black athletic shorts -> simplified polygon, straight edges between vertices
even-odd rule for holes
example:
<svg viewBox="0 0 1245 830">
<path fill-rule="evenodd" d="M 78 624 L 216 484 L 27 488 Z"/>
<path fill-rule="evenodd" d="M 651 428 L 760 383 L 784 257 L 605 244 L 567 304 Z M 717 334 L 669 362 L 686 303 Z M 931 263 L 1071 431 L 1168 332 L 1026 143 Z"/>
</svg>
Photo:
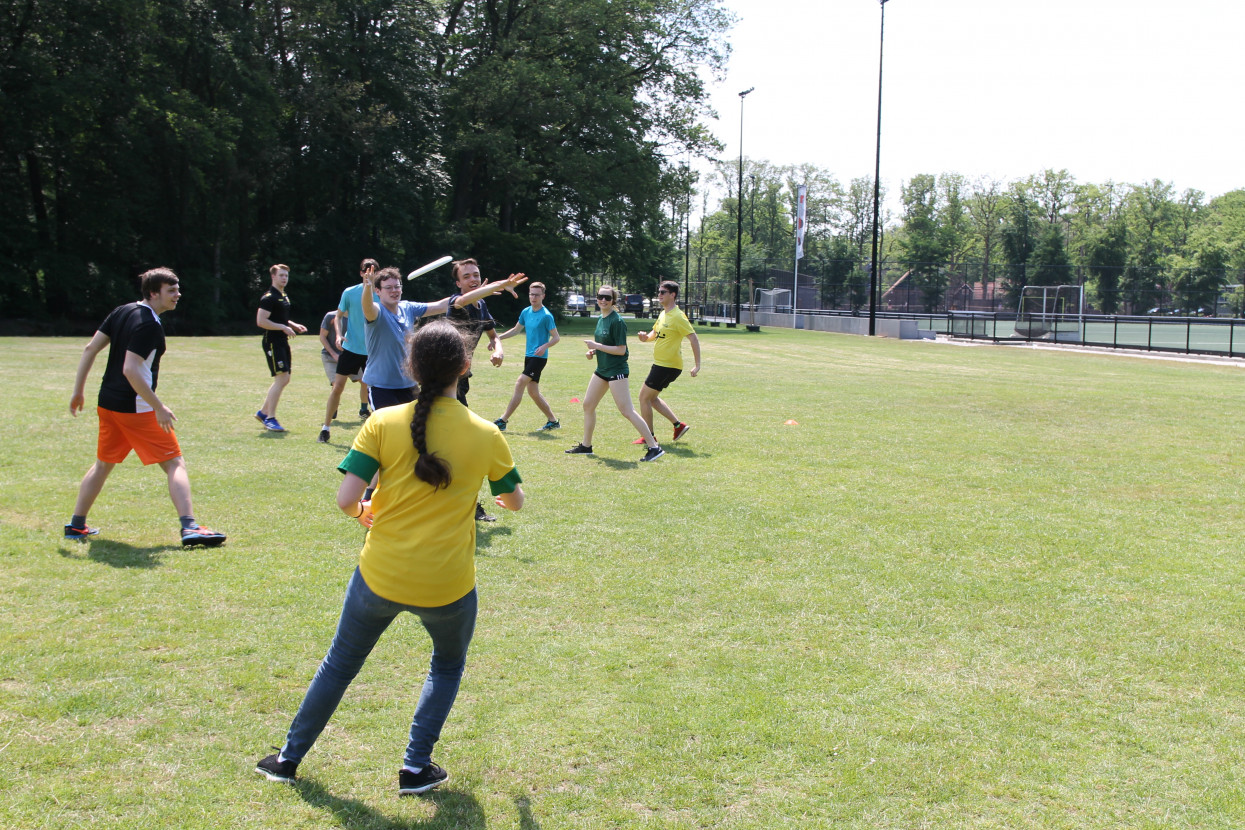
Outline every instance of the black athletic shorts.
<svg viewBox="0 0 1245 830">
<path fill-rule="evenodd" d="M 369 390 L 369 401 L 373 411 L 379 410 L 388 407 L 410 403 L 416 399 L 418 392 L 417 387 L 413 387 L 401 389 L 394 389 L 371 386 Z"/>
<path fill-rule="evenodd" d="M 261 343 L 272 376 L 282 373 L 287 373 L 291 371 L 291 352 L 288 337 L 282 332 L 265 331 Z"/>
<path fill-rule="evenodd" d="M 366 366 L 368 356 L 355 353 L 343 348 L 340 353 L 336 368 L 336 374 L 348 376 L 354 375 L 358 373 Z"/>
<path fill-rule="evenodd" d="M 594 371 L 594 375 L 608 382 L 623 379 L 623 380 L 628 379 L 630 373 L 620 373 L 610 376 L 605 375 L 598 371 Z"/>
<path fill-rule="evenodd" d="M 653 364 L 645 381 L 644 385 L 657 391 L 663 390 L 681 374 L 682 370 Z"/>
<path fill-rule="evenodd" d="M 532 382 L 539 383 L 543 369 L 547 364 L 548 359 L 544 357 L 532 356 L 526 356 L 522 373 L 530 378 Z"/>
</svg>

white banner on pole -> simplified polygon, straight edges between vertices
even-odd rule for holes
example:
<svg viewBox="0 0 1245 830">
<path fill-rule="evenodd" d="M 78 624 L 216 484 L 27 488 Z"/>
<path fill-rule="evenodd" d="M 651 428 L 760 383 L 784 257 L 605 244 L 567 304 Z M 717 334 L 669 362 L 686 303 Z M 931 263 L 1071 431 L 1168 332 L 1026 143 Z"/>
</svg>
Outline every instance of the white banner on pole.
<svg viewBox="0 0 1245 830">
<path fill-rule="evenodd" d="M 800 185 L 798 188 L 798 201 L 796 223 L 796 251 L 795 258 L 798 260 L 804 257 L 803 245 L 806 223 L 806 209 L 807 185 Z"/>
</svg>

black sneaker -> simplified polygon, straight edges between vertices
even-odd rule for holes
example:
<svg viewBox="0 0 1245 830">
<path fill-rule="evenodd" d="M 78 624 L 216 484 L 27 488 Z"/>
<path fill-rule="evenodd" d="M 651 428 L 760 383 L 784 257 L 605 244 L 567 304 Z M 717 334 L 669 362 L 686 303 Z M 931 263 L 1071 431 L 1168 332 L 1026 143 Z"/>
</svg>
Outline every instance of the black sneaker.
<svg viewBox="0 0 1245 830">
<path fill-rule="evenodd" d="M 221 533 L 200 525 L 194 528 L 181 530 L 181 543 L 183 547 L 187 547 L 199 545 L 213 547 L 221 545 L 227 538 L 225 534 Z"/>
<path fill-rule="evenodd" d="M 284 761 L 279 760 L 280 756 L 278 752 L 265 757 L 258 762 L 255 768 L 255 772 L 263 775 L 270 780 L 293 784 L 296 780 L 296 773 L 298 762 L 288 760 Z"/>
<path fill-rule="evenodd" d="M 399 795 L 402 796 L 422 794 L 441 785 L 448 780 L 448 773 L 436 764 L 430 762 L 417 773 L 413 773 L 404 768 L 399 771 Z"/>
<path fill-rule="evenodd" d="M 589 455 L 593 454 L 593 450 L 591 446 L 586 446 L 581 443 L 566 451 L 566 454 L 584 454 Z"/>
<path fill-rule="evenodd" d="M 481 504 L 477 502 L 477 508 L 475 516 L 475 521 L 493 522 L 497 521 L 496 517 L 487 514 Z"/>
<path fill-rule="evenodd" d="M 73 540 L 81 542 L 87 542 L 90 536 L 96 535 L 100 532 L 98 528 L 86 527 L 80 528 L 76 528 L 69 524 L 64 525 L 64 538 L 68 540 Z"/>
<path fill-rule="evenodd" d="M 317 439 L 319 443 L 328 443 L 330 436 L 330 430 L 326 427 L 322 427 Z"/>
<path fill-rule="evenodd" d="M 366 420 L 370 416 L 371 412 L 367 406 L 361 406 L 358 414 L 361 419 Z"/>
<path fill-rule="evenodd" d="M 560 428 L 560 420 L 550 420 L 540 429 L 543 431 L 548 431 L 555 430 Z"/>
<path fill-rule="evenodd" d="M 494 423 L 502 432 L 506 431 L 507 425 L 508 422 L 504 419 L 499 418 L 494 421 Z"/>
<path fill-rule="evenodd" d="M 665 454 L 663 449 L 659 446 L 658 446 L 648 448 L 645 455 L 639 460 L 642 462 L 649 462 L 661 457 Z"/>
</svg>

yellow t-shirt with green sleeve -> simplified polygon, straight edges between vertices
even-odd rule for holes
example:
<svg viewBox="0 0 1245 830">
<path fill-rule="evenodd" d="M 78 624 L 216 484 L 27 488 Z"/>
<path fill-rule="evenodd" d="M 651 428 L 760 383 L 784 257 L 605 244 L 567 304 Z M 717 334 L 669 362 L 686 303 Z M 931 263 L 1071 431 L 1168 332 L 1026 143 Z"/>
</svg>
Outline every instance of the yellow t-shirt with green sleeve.
<svg viewBox="0 0 1245 830">
<path fill-rule="evenodd" d="M 681 351 L 682 340 L 695 331 L 683 311 L 676 306 L 667 311 L 663 309 L 653 327 L 653 334 L 656 338 L 654 349 L 654 363 L 659 366 L 681 370 L 683 366 Z"/>
<path fill-rule="evenodd" d="M 379 470 L 379 483 L 371 501 L 375 519 L 360 556 L 359 568 L 370 590 L 389 601 L 424 607 L 441 607 L 462 598 L 475 587 L 476 507 L 480 482 L 487 477 L 494 495 L 513 492 L 521 481 L 505 439 L 495 425 L 479 417 L 453 398 L 440 396 L 434 401 L 426 424 L 427 449 L 449 462 L 452 479 L 448 488 L 437 490 L 413 475 L 417 456 L 409 430 L 415 403 L 379 409 L 365 423 L 338 469 L 368 481 Z"/>
</svg>

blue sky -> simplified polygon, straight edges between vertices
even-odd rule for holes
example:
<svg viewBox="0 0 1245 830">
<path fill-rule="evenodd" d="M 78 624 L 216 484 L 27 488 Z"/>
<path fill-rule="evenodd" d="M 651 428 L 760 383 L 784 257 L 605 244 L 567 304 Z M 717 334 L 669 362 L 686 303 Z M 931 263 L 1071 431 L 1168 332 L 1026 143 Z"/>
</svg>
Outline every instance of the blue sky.
<svg viewBox="0 0 1245 830">
<path fill-rule="evenodd" d="M 1156 178 L 1214 196 L 1245 185 L 1245 1 L 1205 0 L 1195 3 L 1106 0 L 891 0 L 886 4 L 882 136 L 882 181 L 897 198 L 900 182 L 920 173 L 960 172 L 971 180 L 984 175 L 1007 181 L 1052 169 L 1068 169 L 1079 182 L 1135 183 Z M 833 172 L 841 182 L 872 174 L 876 133 L 879 7 L 877 0 L 724 0 L 740 19 L 730 37 L 733 52 L 725 81 L 711 86 L 719 120 L 712 126 L 730 160 L 739 155 L 740 90 L 755 87 L 744 103 L 744 155 L 781 164 L 811 163 Z"/>
</svg>

